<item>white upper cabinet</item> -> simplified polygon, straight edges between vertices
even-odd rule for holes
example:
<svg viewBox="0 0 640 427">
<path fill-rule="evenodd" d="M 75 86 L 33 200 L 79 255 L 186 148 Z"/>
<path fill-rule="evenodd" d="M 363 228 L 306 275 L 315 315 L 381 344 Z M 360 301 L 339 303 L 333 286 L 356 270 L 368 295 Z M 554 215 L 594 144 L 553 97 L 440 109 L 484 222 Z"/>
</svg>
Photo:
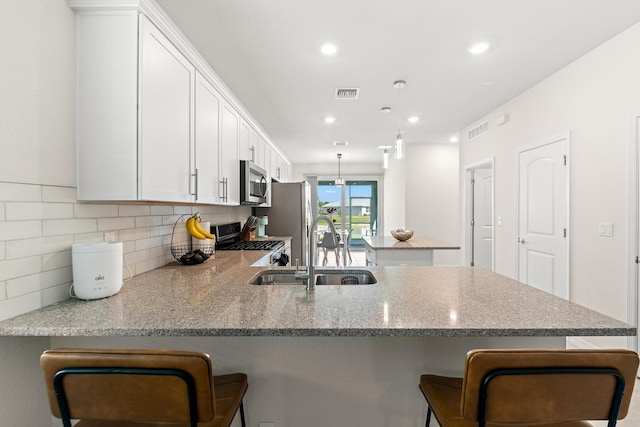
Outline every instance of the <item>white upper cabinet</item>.
<svg viewBox="0 0 640 427">
<path fill-rule="evenodd" d="M 78 138 L 77 145 L 78 167 L 78 200 L 139 200 L 181 202 L 193 202 L 192 188 L 193 140 L 192 136 L 194 67 L 159 30 L 146 17 L 133 12 L 118 15 L 90 14 L 80 16 L 78 27 L 78 68 L 79 72 L 78 95 Z"/>
<path fill-rule="evenodd" d="M 240 120 L 239 114 L 231 105 L 224 101 L 221 107 L 221 133 L 220 156 L 220 180 L 221 204 L 234 205 L 240 205 L 240 173 L 239 142 Z"/>
<path fill-rule="evenodd" d="M 192 179 L 193 149 L 191 130 L 193 114 L 192 95 L 195 79 L 195 68 L 167 39 L 155 26 L 144 17 L 140 17 L 140 84 L 139 124 L 140 128 L 138 157 L 140 166 L 139 198 L 143 200 L 194 202 Z"/>
<path fill-rule="evenodd" d="M 195 102 L 195 190 L 196 202 L 212 204 L 222 203 L 220 189 L 220 158 L 219 154 L 220 146 L 220 116 L 221 94 L 198 72 L 196 73 Z"/>
<path fill-rule="evenodd" d="M 263 138 L 258 135 L 254 128 L 245 120 L 241 117 L 240 122 L 240 135 L 239 150 L 240 160 L 248 160 L 253 162 L 260 167 L 266 169 L 266 157 L 265 150 L 267 145 Z"/>
<path fill-rule="evenodd" d="M 270 143 L 264 140 L 257 124 L 245 118 L 250 116 L 192 46 L 159 9 L 156 3 L 145 0 L 66 0 L 77 15 L 78 62 L 77 184 L 78 200 L 99 201 L 148 201 L 240 205 L 239 159 L 248 159 L 263 167 L 270 165 L 266 148 Z"/>
</svg>

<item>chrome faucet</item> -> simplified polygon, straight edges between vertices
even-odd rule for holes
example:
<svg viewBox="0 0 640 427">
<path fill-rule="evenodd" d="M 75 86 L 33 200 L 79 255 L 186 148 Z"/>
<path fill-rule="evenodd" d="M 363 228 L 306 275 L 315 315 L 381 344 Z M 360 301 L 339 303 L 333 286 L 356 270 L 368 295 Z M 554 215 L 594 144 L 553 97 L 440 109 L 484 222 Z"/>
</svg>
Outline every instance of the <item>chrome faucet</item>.
<svg viewBox="0 0 640 427">
<path fill-rule="evenodd" d="M 327 222 L 331 231 L 331 235 L 333 239 L 333 244 L 337 246 L 337 232 L 331 218 L 325 215 L 319 215 L 313 221 L 309 229 L 309 241 L 308 264 L 306 273 L 298 272 L 298 267 L 296 264 L 296 271 L 295 278 L 306 281 L 306 289 L 311 290 L 315 289 L 315 274 L 314 255 L 316 251 L 314 238 L 315 234 L 315 229 L 319 221 L 323 220 Z"/>
</svg>

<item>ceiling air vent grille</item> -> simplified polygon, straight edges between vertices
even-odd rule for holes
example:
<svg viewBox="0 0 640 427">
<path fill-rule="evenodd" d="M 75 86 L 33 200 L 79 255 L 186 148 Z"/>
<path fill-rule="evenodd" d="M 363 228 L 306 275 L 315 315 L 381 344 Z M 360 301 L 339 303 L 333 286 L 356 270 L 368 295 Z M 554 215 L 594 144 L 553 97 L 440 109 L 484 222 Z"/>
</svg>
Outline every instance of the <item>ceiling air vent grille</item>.
<svg viewBox="0 0 640 427">
<path fill-rule="evenodd" d="M 468 131 L 468 139 L 470 140 L 480 135 L 489 131 L 489 124 L 488 120 L 481 123 Z"/>
<path fill-rule="evenodd" d="M 359 95 L 359 88 L 336 88 L 335 95 L 335 99 L 357 99 Z"/>
</svg>

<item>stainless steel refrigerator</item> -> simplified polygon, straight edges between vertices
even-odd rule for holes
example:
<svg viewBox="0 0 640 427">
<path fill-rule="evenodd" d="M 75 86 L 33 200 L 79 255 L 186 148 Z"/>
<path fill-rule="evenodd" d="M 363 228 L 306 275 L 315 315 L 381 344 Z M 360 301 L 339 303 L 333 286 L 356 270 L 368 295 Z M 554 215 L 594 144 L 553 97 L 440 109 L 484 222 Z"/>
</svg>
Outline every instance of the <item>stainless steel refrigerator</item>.
<svg viewBox="0 0 640 427">
<path fill-rule="evenodd" d="M 256 208 L 255 214 L 260 217 L 268 215 L 268 222 L 266 229 L 266 233 L 271 236 L 291 236 L 291 265 L 295 265 L 296 259 L 300 260 L 300 265 L 307 265 L 308 247 L 308 229 L 312 221 L 310 185 L 307 181 L 283 183 L 273 182 L 271 186 L 271 208 Z"/>
</svg>

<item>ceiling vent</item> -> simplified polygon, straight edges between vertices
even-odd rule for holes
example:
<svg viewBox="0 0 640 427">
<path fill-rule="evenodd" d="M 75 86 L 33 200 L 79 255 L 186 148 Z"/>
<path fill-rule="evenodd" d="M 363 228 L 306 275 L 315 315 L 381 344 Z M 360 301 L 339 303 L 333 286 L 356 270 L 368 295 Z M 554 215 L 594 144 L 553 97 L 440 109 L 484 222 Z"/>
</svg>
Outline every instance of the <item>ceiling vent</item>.
<svg viewBox="0 0 640 427">
<path fill-rule="evenodd" d="M 359 88 L 336 88 L 335 97 L 335 99 L 357 99 L 359 95 Z"/>
<path fill-rule="evenodd" d="M 489 131 L 489 124 L 488 120 L 481 123 L 468 131 L 468 139 L 470 140 L 476 137 Z"/>
</svg>

